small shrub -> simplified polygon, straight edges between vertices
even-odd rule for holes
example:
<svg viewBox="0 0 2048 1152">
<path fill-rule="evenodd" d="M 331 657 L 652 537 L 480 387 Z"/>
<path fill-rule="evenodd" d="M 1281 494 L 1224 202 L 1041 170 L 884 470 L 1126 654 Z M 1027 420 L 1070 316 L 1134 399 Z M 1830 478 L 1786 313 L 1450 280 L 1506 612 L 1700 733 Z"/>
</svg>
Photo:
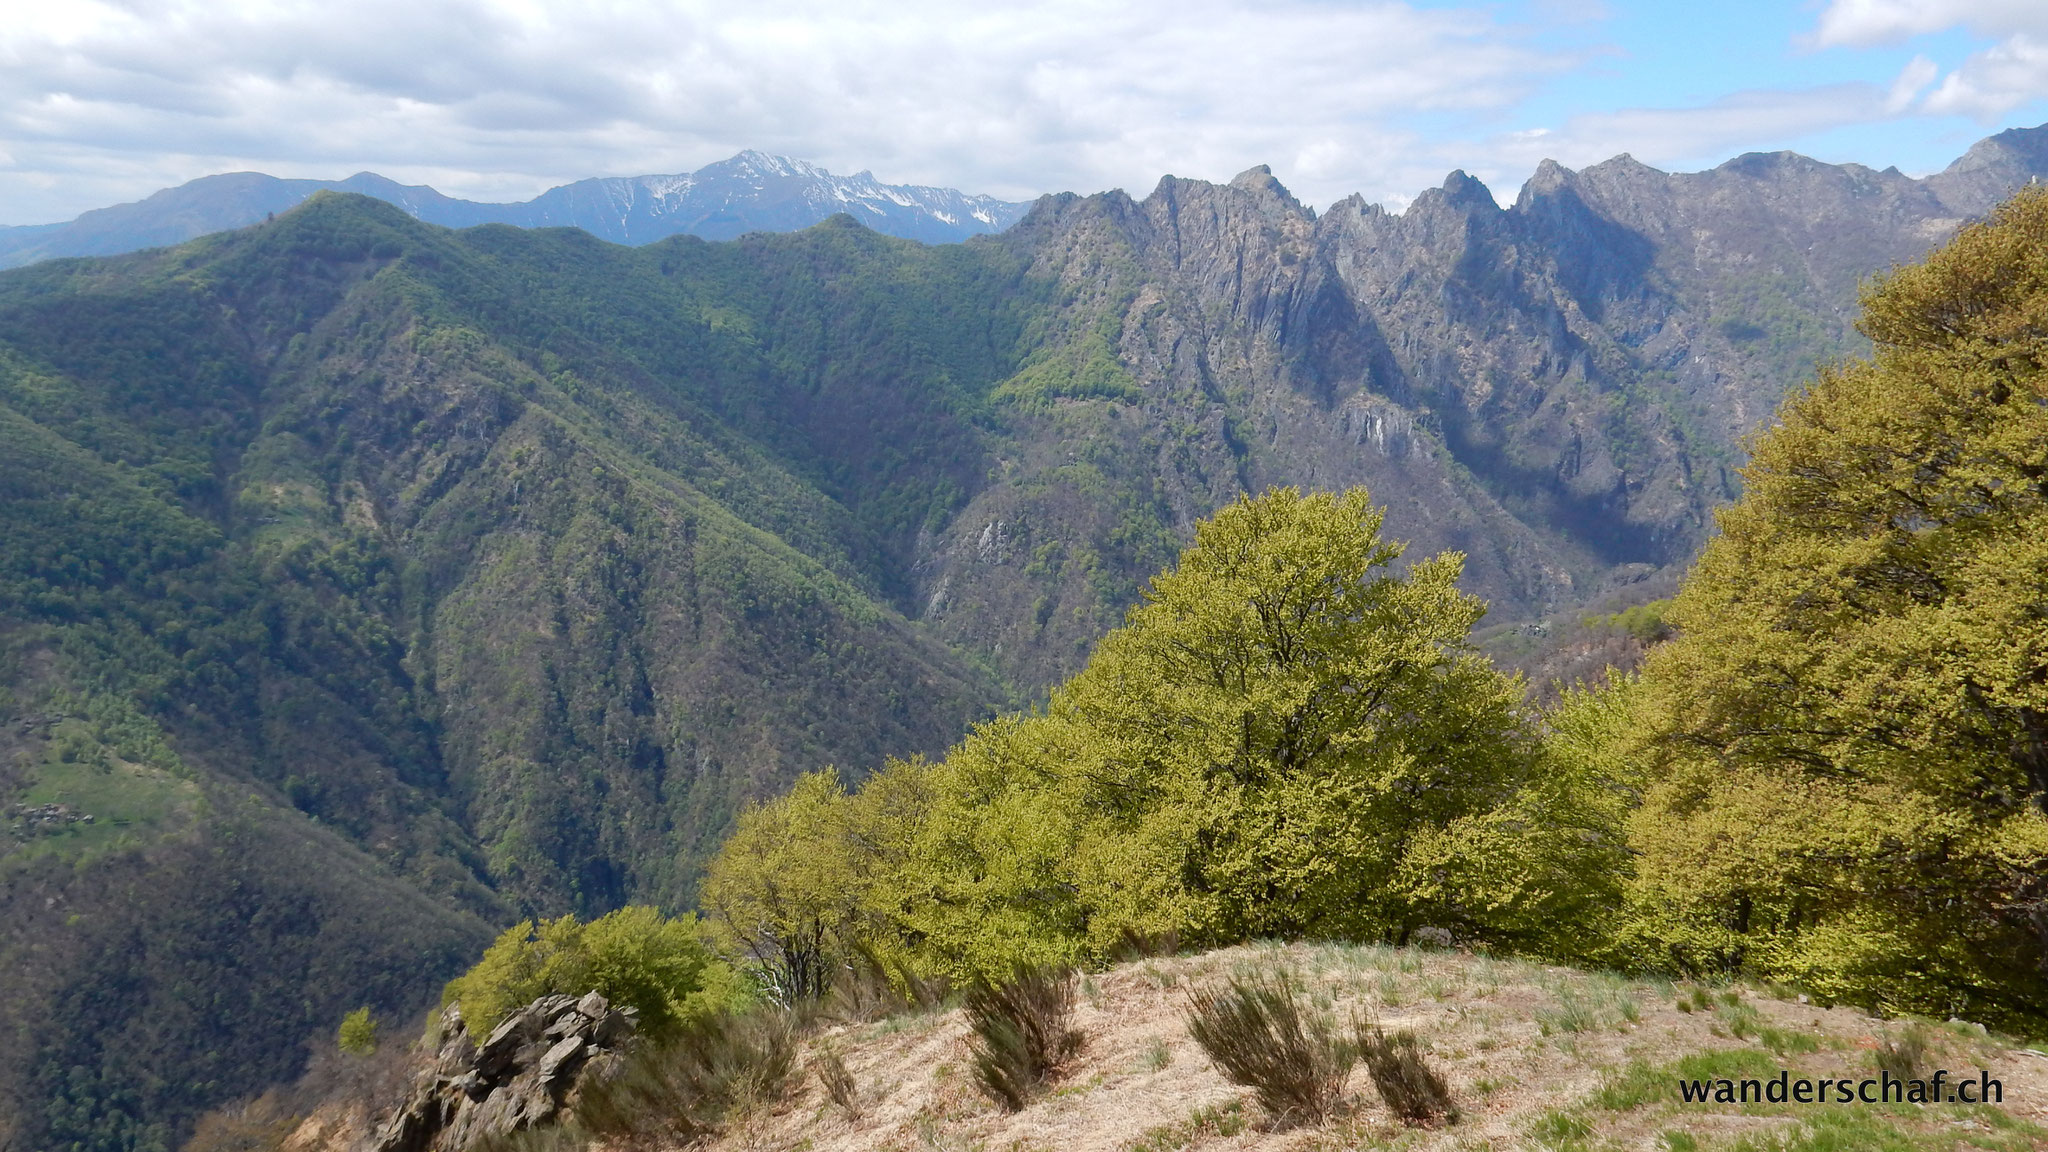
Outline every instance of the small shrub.
<svg viewBox="0 0 2048 1152">
<path fill-rule="evenodd" d="M 1068 1026 L 1073 1010 L 1076 980 L 1073 971 L 1024 965 L 1002 981 L 978 983 L 967 992 L 965 1003 L 970 1028 L 975 1082 L 988 1097 L 1010 1111 L 1021 1110 L 1036 1091 L 1055 1077 L 1061 1067 L 1079 1051 L 1083 1036 Z"/>
<path fill-rule="evenodd" d="M 1389 1036 L 1377 1026 L 1357 1027 L 1359 1052 L 1376 1087 L 1389 1108 L 1403 1123 L 1411 1126 L 1456 1120 L 1457 1112 L 1446 1083 L 1429 1065 L 1413 1032 L 1403 1030 Z"/>
<path fill-rule="evenodd" d="M 1780 1057 L 1817 1052 L 1821 1046 L 1818 1038 L 1810 1034 L 1790 1029 L 1782 1029 L 1770 1026 L 1762 1026 L 1757 1031 L 1757 1040 Z"/>
<path fill-rule="evenodd" d="M 1609 1074 L 1592 1099 L 1599 1107 L 1613 1111 L 1630 1111 L 1672 1096 L 1672 1078 L 1667 1070 L 1654 1067 L 1638 1060 L 1621 1070 Z"/>
<path fill-rule="evenodd" d="M 828 1051 L 821 1054 L 814 1062 L 814 1068 L 821 1084 L 832 1101 L 848 1118 L 858 1118 L 861 1112 L 856 1084 L 839 1053 Z"/>
<path fill-rule="evenodd" d="M 1147 1047 L 1143 1063 L 1147 1071 L 1156 1072 L 1162 1070 L 1171 1064 L 1173 1058 L 1171 1050 L 1163 1039 L 1155 1038 Z"/>
<path fill-rule="evenodd" d="M 1597 1002 L 1567 989 L 1557 992 L 1558 1006 L 1552 1010 L 1539 1010 L 1536 1014 L 1542 1035 L 1557 1033 L 1580 1033 L 1599 1029 L 1601 1016 Z"/>
<path fill-rule="evenodd" d="M 210 1112 L 201 1117 L 183 1152 L 270 1152 L 282 1146 L 297 1125 L 297 1117 L 282 1105 L 274 1089 L 256 1099 Z"/>
<path fill-rule="evenodd" d="M 1917 1024 L 1907 1026 L 1899 1035 L 1880 1040 L 1873 1054 L 1878 1069 L 1900 1080 L 1925 1079 L 1929 1071 L 1929 1048 L 1926 1030 Z"/>
<path fill-rule="evenodd" d="M 468 1146 L 466 1152 L 589 1152 L 590 1138 L 573 1125 L 549 1125 L 487 1135 Z"/>
<path fill-rule="evenodd" d="M 1760 1014 L 1753 1006 L 1724 998 L 1722 1007 L 1716 1010 L 1718 1018 L 1734 1038 L 1747 1040 L 1757 1036 L 1762 1026 Z"/>
<path fill-rule="evenodd" d="M 795 1071 L 796 1037 L 789 1018 L 778 1010 L 694 1018 L 681 1022 L 664 1042 L 637 1047 L 614 1072 L 584 1086 L 573 1117 L 576 1129 L 626 1148 L 698 1141 L 714 1135 L 731 1111 L 777 1098 L 789 1084 Z"/>
<path fill-rule="evenodd" d="M 378 1026 L 368 1006 L 362 1006 L 350 1012 L 344 1017 L 337 1034 L 337 1045 L 342 1052 L 355 1056 L 367 1055 L 374 1052 L 378 1045 Z"/>
<path fill-rule="evenodd" d="M 1170 957 L 1178 953 L 1180 946 L 1178 931 L 1170 929 L 1155 933 L 1142 933 L 1127 926 L 1119 930 L 1118 939 L 1109 952 L 1110 961 L 1120 963 L 1142 959 Z"/>
<path fill-rule="evenodd" d="M 946 976 L 922 974 L 904 958 L 882 952 L 862 943 L 854 944 L 846 961 L 836 970 L 823 1005 L 824 1014 L 840 1019 L 865 1022 L 891 1017 L 909 1011 L 928 1011 L 942 1004 L 952 992 Z"/>
<path fill-rule="evenodd" d="M 1190 997 L 1188 1031 L 1229 1081 L 1252 1088 L 1262 1106 L 1281 1122 L 1310 1122 L 1324 1119 L 1338 1106 L 1348 1075 L 1360 1052 L 1355 1039 L 1341 1036 L 1330 1015 L 1314 1008 L 1291 973 L 1263 971 L 1232 976 L 1224 985 L 1195 991 Z"/>
<path fill-rule="evenodd" d="M 1630 993 L 1627 983 L 1612 977 L 1597 977 L 1581 987 L 1559 986 L 1554 991 L 1558 1004 L 1554 1009 L 1540 1010 L 1535 1014 L 1542 1034 L 1547 1036 L 1559 1033 L 1572 1034 L 1599 1031 L 1610 1027 L 1619 1030 L 1640 1021 L 1640 1007 Z"/>
</svg>

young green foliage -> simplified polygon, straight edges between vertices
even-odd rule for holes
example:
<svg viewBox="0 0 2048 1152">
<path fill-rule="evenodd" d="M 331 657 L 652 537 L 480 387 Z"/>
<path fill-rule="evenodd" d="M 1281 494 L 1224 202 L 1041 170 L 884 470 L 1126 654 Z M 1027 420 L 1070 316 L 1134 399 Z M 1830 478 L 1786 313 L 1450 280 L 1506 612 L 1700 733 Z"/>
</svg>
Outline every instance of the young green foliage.
<svg viewBox="0 0 2048 1152">
<path fill-rule="evenodd" d="M 1131 938 L 1217 943 L 1262 936 L 1403 939 L 1422 926 L 1532 947 L 1604 895 L 1610 905 L 1619 809 L 1584 772 L 1546 769 L 1522 730 L 1518 686 L 1464 648 L 1484 605 L 1456 589 L 1461 558 L 1444 554 L 1395 572 L 1400 546 L 1380 539 L 1381 515 L 1363 491 L 1308 495 L 1282 488 L 1231 505 L 1197 527 L 1195 541 L 1042 712 L 984 723 L 937 764 L 893 764 L 851 797 L 823 775 L 748 815 L 712 867 L 705 896 L 726 930 L 791 987 L 818 985 L 812 957 L 870 947 L 969 980 L 1018 966 L 1111 956 Z"/>
<path fill-rule="evenodd" d="M 1393 572 L 1402 548 L 1379 537 L 1383 514 L 1360 489 L 1336 495 L 1279 489 L 1234 503 L 1203 524 L 1173 570 L 1158 575 L 1124 627 L 1106 637 L 1088 667 L 1055 695 L 1052 711 L 1084 736 L 1068 792 L 1108 835 L 1094 852 L 1084 848 L 1080 885 L 1100 903 L 1097 928 L 1186 928 L 1191 936 L 1224 941 L 1259 936 L 1403 937 L 1433 916 L 1398 883 L 1404 849 L 1416 834 L 1495 807 L 1509 799 L 1530 763 L 1519 732 L 1513 683 L 1461 649 L 1485 605 L 1455 588 L 1463 558 L 1448 553 Z M 1155 906 L 1178 911 L 1181 925 L 1155 925 Z"/>
<path fill-rule="evenodd" d="M 890 947 L 889 907 L 930 800 L 928 765 L 918 758 L 891 762 L 856 794 L 848 795 L 830 770 L 806 774 L 789 793 L 745 810 L 709 868 L 700 897 L 725 948 L 748 957 L 750 970 L 773 997 L 786 1004 L 819 999 L 856 965 L 903 979 L 897 992 L 916 1002 L 915 973 L 906 970 L 898 949 Z"/>
<path fill-rule="evenodd" d="M 503 933 L 471 970 L 447 985 L 443 1000 L 460 1002 L 471 1035 L 483 1037 L 510 1013 L 547 994 L 579 995 L 595 989 L 613 1004 L 637 1009 L 641 1031 L 658 1035 L 669 1032 L 723 985 L 692 917 L 668 919 L 651 907 L 626 907 L 586 924 L 569 915 L 552 921 L 522 922 Z"/>
<path fill-rule="evenodd" d="M 337 1036 L 337 1045 L 342 1052 L 352 1055 L 368 1055 L 376 1050 L 378 1043 L 378 1029 L 377 1024 L 368 1006 L 361 1006 L 347 1014 L 340 1025 Z"/>
<path fill-rule="evenodd" d="M 1671 610 L 1681 636 L 1653 653 L 1642 677 L 1644 732 L 1654 784 L 1630 831 L 1640 873 L 1633 894 L 1634 936 L 1657 960 L 1696 970 L 1741 968 L 1892 1010 L 2019 1021 L 2048 1018 L 2041 910 L 2048 893 L 2048 611 L 2048 193 L 2028 191 L 1927 260 L 1878 282 L 1866 293 L 1863 329 L 1877 345 L 1872 359 L 1824 372 L 1755 446 L 1744 499 L 1732 508 Z"/>
</svg>

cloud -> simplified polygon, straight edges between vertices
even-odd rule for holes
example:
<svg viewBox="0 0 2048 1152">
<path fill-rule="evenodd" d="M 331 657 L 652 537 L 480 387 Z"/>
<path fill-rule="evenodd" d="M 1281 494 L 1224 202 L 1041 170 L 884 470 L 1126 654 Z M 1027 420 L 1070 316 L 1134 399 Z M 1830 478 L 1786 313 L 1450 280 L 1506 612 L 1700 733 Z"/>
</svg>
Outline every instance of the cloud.
<svg viewBox="0 0 2048 1152">
<path fill-rule="evenodd" d="M 1733 151 L 1794 144 L 1805 134 L 1924 115 L 1997 116 L 2037 96 L 2048 79 L 2048 5 L 2036 0 L 1830 0 L 1808 42 L 1857 50 L 1964 24 L 1996 42 L 1947 73 L 1918 56 L 1889 82 L 1732 93 L 1687 107 L 1600 111 L 1530 128 L 1530 99 L 1567 74 L 1618 101 L 1654 102 L 1665 77 L 1629 74 L 1625 50 L 1595 41 L 1613 31 L 1605 0 L 1544 0 L 1454 8 L 1432 0 L 1053 0 L 894 0 L 592 0 L 575 6 L 534 0 L 42 0 L 0 24 L 0 222 L 54 221 L 208 173 L 250 168 L 287 176 L 339 176 L 365 169 L 477 199 L 519 199 L 583 176 L 683 172 L 749 147 L 796 156 L 839 170 L 1025 199 L 1048 189 L 1148 191 L 1163 172 L 1219 180 L 1266 162 L 1306 201 L 1320 205 L 1354 192 L 1397 207 L 1459 166 L 1507 192 L 1546 155 L 1577 167 L 1625 150 L 1665 168 L 1713 164 Z"/>
<path fill-rule="evenodd" d="M 1987 122 L 2030 101 L 2048 96 L 2048 39 L 2017 33 L 1989 49 L 1972 55 L 1925 98 L 1924 105 L 1929 112 L 1965 114 Z"/>
<path fill-rule="evenodd" d="M 1884 100 L 1884 111 L 1894 115 L 1907 111 L 1921 92 L 1939 76 L 1939 66 L 1923 55 L 1916 55 L 1901 71 L 1895 79 Z"/>
<path fill-rule="evenodd" d="M 1860 47 L 1899 42 L 1918 36 L 1964 25 L 1989 36 L 2048 31 L 2048 9 L 2037 0 L 1831 0 L 1820 17 L 1812 40 L 1820 47 L 1850 46 Z"/>
<path fill-rule="evenodd" d="M 1937 115 L 1960 114 L 1988 122 L 2033 100 L 2048 97 L 2048 4 L 2037 0 L 1832 0 L 1819 19 L 1812 41 L 1819 47 L 1862 47 L 1899 42 L 1960 27 L 1997 42 L 1971 54 L 1921 101 L 1920 110 Z"/>
<path fill-rule="evenodd" d="M 354 3 L 71 0 L 0 28 L 0 151 L 0 219 L 54 218 L 211 171 L 247 166 L 287 175 L 338 175 L 364 167 L 468 196 L 524 196 L 583 175 L 684 171 L 750 146 L 800 156 L 839 169 L 871 167 L 884 177 L 1024 197 L 1051 188 L 1147 190 L 1162 171 L 1219 178 L 1261 161 L 1290 172 L 1310 200 L 1414 187 L 1416 142 L 1415 116 L 1482 117 L 1508 108 L 1575 61 L 1485 10 L 1422 8 L 1388 0 L 1141 0 L 1121 6 L 1066 0 L 1038 4 L 783 0 L 749 6 L 696 1 L 551 5 L 522 0 L 360 0 Z"/>
<path fill-rule="evenodd" d="M 1890 91 L 1873 84 L 1853 83 L 1802 89 L 1743 91 L 1697 107 L 1629 109 L 1575 117 L 1560 129 L 1503 134 L 1488 151 L 1495 170 L 1505 173 L 1526 172 L 1546 157 L 1577 169 L 1626 151 L 1649 165 L 1670 170 L 1701 168 L 1756 146 L 1758 141 L 1784 140 L 1887 117 L 1890 104 L 1902 86 L 1923 87 L 1932 77 L 1920 78 L 1924 70 L 1909 64 Z M 1496 194 L 1509 194 L 1513 190 L 1495 185 Z"/>
</svg>

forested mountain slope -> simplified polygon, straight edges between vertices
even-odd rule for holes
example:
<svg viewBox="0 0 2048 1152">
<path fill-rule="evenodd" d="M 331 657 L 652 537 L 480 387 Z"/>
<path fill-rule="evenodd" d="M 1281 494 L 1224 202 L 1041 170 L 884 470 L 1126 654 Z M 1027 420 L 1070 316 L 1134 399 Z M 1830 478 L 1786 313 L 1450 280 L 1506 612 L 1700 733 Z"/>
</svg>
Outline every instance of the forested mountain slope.
<svg viewBox="0 0 2048 1152">
<path fill-rule="evenodd" d="M 2039 154 L 2006 140 L 1959 187 L 1784 157 L 1747 157 L 1705 174 L 1670 176 L 1621 159 L 1577 174 L 1546 167 L 1508 210 L 1461 174 L 1396 216 L 1352 200 L 1315 215 L 1259 169 L 1223 186 L 1167 178 L 1150 196 L 1049 197 L 1009 233 L 938 248 L 880 236 L 840 217 L 803 233 L 615 247 L 574 229 L 437 229 L 373 199 L 325 194 L 263 225 L 152 253 L 48 263 L 0 276 L 0 788 L 12 838 L 0 843 L 0 1012 L 23 1042 L 0 1051 L 0 1147 L 167 1147 L 196 1110 L 291 1073 L 305 1038 L 366 999 L 387 1017 L 415 1009 L 517 915 L 691 903 L 698 869 L 740 805 L 824 764 L 860 774 L 890 755 L 940 751 L 978 717 L 1029 702 L 1074 671 L 1200 518 L 1247 489 L 1367 485 L 1414 556 L 1466 550 L 1466 583 L 1507 624 L 1577 605 L 1690 559 L 1730 487 L 1740 439 L 1815 362 L 1848 349 L 1856 278 L 1922 253 Z"/>
<path fill-rule="evenodd" d="M 12 749 L 7 800 L 94 813 L 93 826 L 26 826 L 1 864 L 16 913 L 4 923 L 8 1010 L 36 1043 L 13 1078 L 30 1145 L 140 1146 L 139 1125 L 263 1083 L 293 1061 L 299 1039 L 360 997 L 409 1012 L 517 909 L 599 911 L 630 899 L 687 905 L 693 867 L 739 803 L 818 763 L 872 764 L 887 752 L 939 749 L 1008 698 L 993 676 L 935 642 L 892 607 L 899 539 L 937 515 L 983 465 L 958 408 L 1008 365 L 1017 269 L 836 226 L 767 246 L 616 249 L 576 232 L 491 228 L 457 237 L 360 198 L 327 198 L 263 227 L 156 256 L 42 266 L 0 284 L 0 482 L 9 530 L 0 535 L 0 600 Z M 109 1010 L 173 1041 L 153 1053 L 124 1045 L 99 1022 Z M 160 954 L 202 932 L 219 947 L 214 967 L 186 972 Z M 178 1050 L 192 1044 L 272 1059 L 224 1058 L 217 1077 L 194 1077 Z M 220 869 L 248 871 L 239 912 L 217 907 Z M 240 930 L 288 919 L 289 955 Z M 255 994 L 250 980 L 301 994 Z"/>
</svg>

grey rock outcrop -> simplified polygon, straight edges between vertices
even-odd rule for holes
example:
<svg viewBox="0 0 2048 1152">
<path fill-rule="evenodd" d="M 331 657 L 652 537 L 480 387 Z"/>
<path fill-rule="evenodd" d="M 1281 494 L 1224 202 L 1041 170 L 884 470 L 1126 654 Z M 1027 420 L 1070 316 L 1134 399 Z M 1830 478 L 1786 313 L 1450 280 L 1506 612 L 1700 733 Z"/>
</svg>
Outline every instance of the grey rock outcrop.
<svg viewBox="0 0 2048 1152">
<path fill-rule="evenodd" d="M 580 999 L 556 994 L 538 999 L 505 1019 L 478 1045 L 468 1032 L 458 1006 L 451 1005 L 442 1015 L 442 1046 L 416 1077 L 403 1105 L 375 1133 L 361 1152 L 462 1152 L 484 1139 L 555 1122 L 573 1102 L 585 1081 L 605 1074 L 635 1033 L 635 1010 L 613 1008 L 594 990 Z"/>
</svg>

